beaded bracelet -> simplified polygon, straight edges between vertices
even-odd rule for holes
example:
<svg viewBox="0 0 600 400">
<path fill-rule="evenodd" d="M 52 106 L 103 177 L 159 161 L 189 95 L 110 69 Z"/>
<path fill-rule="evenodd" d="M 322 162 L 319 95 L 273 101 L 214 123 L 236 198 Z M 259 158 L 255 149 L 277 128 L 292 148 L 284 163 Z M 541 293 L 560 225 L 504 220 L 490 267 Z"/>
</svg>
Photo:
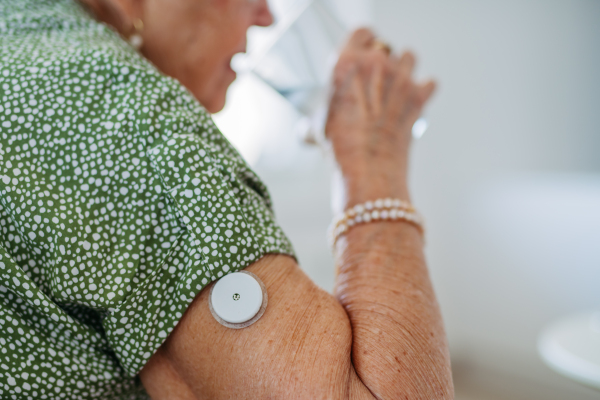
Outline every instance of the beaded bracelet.
<svg viewBox="0 0 600 400">
<path fill-rule="evenodd" d="M 383 220 L 402 220 L 413 224 L 424 234 L 423 220 L 411 204 L 405 201 L 398 199 L 385 198 L 359 204 L 345 211 L 341 216 L 334 220 L 330 227 L 329 234 L 330 243 L 332 247 L 334 246 L 340 236 L 346 232 L 353 226 L 357 224 Z"/>
</svg>

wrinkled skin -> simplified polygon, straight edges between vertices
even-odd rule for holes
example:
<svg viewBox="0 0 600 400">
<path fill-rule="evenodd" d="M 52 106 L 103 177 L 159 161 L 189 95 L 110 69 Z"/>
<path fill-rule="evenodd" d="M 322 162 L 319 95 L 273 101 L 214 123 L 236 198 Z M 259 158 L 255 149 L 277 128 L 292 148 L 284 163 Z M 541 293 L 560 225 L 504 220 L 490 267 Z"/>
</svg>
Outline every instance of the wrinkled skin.
<svg viewBox="0 0 600 400">
<path fill-rule="evenodd" d="M 334 73 L 334 95 L 332 99 L 326 129 L 333 146 L 334 153 L 346 184 L 346 202 L 354 204 L 381 197 L 409 198 L 406 187 L 407 165 L 412 126 L 419 116 L 423 107 L 435 89 L 435 84 L 432 80 L 418 85 L 411 77 L 416 59 L 411 52 L 406 52 L 399 57 L 387 54 L 383 51 L 373 48 L 374 34 L 365 28 L 355 32 L 342 53 Z"/>
</svg>

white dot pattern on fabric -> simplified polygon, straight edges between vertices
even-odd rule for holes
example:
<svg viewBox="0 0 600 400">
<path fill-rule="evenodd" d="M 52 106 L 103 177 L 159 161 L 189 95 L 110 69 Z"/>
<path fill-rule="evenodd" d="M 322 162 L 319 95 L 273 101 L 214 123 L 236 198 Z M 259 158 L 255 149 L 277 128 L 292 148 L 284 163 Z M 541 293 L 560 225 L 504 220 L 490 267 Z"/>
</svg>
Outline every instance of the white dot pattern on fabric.
<svg viewBox="0 0 600 400">
<path fill-rule="evenodd" d="M 244 268 L 267 253 L 294 254 L 289 242 L 274 220 L 267 190 L 214 125 L 205 110 L 180 83 L 161 74 L 107 27 L 92 20 L 74 0 L 0 0 L 0 399 L 129 399 L 148 398 L 135 376 L 164 341 L 197 294 L 211 281 Z"/>
</svg>

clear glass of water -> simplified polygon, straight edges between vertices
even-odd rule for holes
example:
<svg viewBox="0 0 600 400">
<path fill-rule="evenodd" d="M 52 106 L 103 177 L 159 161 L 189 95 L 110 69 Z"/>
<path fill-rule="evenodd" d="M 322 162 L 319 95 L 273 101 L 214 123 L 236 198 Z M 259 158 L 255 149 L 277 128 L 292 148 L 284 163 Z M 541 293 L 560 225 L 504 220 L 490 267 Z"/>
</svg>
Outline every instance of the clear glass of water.
<svg viewBox="0 0 600 400">
<path fill-rule="evenodd" d="M 332 73 L 338 58 L 340 50 L 350 33 L 341 21 L 323 0 L 299 0 L 276 24 L 262 44 L 241 59 L 237 59 L 235 67 L 240 72 L 252 72 L 294 106 L 301 116 L 297 124 L 297 131 L 306 143 L 319 144 L 324 141 L 324 128 L 327 115 Z M 413 128 L 413 136 L 420 137 L 428 125 L 424 119 L 419 119 Z"/>
</svg>

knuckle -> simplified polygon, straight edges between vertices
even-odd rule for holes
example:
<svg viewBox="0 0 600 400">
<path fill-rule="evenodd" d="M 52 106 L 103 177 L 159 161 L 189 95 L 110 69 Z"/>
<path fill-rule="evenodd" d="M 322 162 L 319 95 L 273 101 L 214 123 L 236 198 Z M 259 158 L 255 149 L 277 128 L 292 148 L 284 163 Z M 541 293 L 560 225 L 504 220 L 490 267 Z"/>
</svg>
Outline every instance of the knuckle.
<svg viewBox="0 0 600 400">
<path fill-rule="evenodd" d="M 408 72 L 404 70 L 399 70 L 401 71 L 395 71 L 394 76 L 395 81 L 396 81 L 398 86 L 403 87 L 407 86 L 411 81 L 410 76 Z"/>
<path fill-rule="evenodd" d="M 352 69 L 355 63 L 351 60 L 345 59 L 340 59 L 334 70 L 334 77 L 336 78 L 345 77 Z"/>
<path fill-rule="evenodd" d="M 377 50 L 373 50 L 368 52 L 368 59 L 373 63 L 375 63 L 383 65 L 388 63 L 389 62 L 388 57 L 382 52 Z"/>
<path fill-rule="evenodd" d="M 379 51 L 367 51 L 362 57 L 361 61 L 365 67 L 369 68 L 373 68 L 388 69 L 389 67 L 389 61 L 386 56 L 386 55 Z"/>
<path fill-rule="evenodd" d="M 349 42 L 350 47 L 363 47 L 365 46 L 374 39 L 374 34 L 370 29 L 366 28 L 359 28 L 352 33 L 350 37 Z"/>
<path fill-rule="evenodd" d="M 355 64 L 357 59 L 356 52 L 352 51 L 345 51 L 340 54 L 340 55 L 337 62 L 337 66 L 347 67 L 347 66 Z"/>
<path fill-rule="evenodd" d="M 366 27 L 362 27 L 355 30 L 352 35 L 352 38 L 360 40 L 361 39 L 367 39 L 374 36 L 373 32 L 368 28 Z"/>
<path fill-rule="evenodd" d="M 403 79 L 401 78 L 398 82 L 396 86 L 396 91 L 395 89 L 396 94 L 400 96 L 401 97 L 405 97 L 410 91 L 410 87 L 411 83 L 409 79 Z"/>
<path fill-rule="evenodd" d="M 416 57 L 414 53 L 410 50 L 407 50 L 403 52 L 402 57 L 407 63 L 411 65 L 415 63 L 416 61 Z"/>
</svg>

